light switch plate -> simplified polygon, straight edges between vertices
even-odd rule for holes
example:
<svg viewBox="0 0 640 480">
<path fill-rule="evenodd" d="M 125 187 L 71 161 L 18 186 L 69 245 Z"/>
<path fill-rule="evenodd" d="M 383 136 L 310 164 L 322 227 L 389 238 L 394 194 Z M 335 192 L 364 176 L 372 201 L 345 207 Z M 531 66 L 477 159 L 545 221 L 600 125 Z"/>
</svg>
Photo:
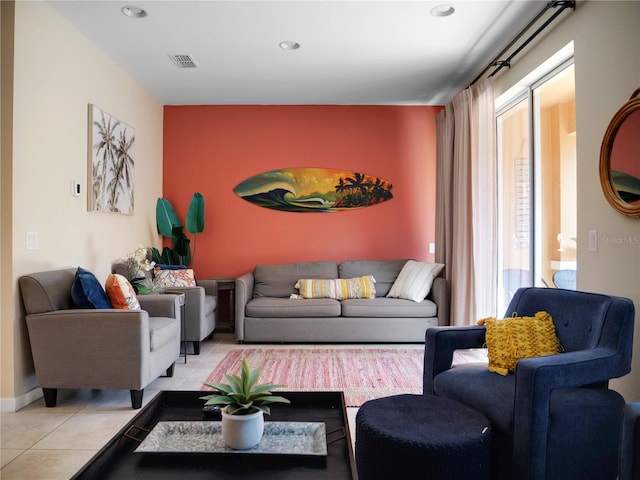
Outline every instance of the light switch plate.
<svg viewBox="0 0 640 480">
<path fill-rule="evenodd" d="M 26 237 L 26 246 L 27 250 L 37 250 L 39 247 L 39 237 L 37 232 L 27 232 Z"/>
<path fill-rule="evenodd" d="M 589 230 L 588 235 L 588 251 L 591 252 L 597 252 L 598 248 L 598 239 L 597 230 Z"/>
<path fill-rule="evenodd" d="M 81 188 L 79 182 L 73 179 L 70 183 L 70 191 L 71 195 L 75 197 L 79 197 Z"/>
</svg>

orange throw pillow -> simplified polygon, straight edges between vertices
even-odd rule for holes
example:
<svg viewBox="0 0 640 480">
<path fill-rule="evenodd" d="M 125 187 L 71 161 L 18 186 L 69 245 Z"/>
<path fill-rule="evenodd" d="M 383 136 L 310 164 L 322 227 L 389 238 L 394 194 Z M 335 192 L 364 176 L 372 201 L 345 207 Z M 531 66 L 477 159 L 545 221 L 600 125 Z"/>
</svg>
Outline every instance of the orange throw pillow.
<svg viewBox="0 0 640 480">
<path fill-rule="evenodd" d="M 140 310 L 141 306 L 136 296 L 135 291 L 132 286 L 126 278 L 119 274 L 110 274 L 107 278 L 105 286 L 106 291 L 113 308 L 118 309 Z"/>
</svg>

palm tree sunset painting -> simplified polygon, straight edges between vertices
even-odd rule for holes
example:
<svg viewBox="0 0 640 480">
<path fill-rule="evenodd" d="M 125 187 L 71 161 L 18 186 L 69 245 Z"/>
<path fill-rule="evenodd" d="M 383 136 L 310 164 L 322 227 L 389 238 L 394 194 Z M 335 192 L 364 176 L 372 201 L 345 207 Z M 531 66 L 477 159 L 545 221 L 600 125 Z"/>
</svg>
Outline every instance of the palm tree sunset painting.
<svg viewBox="0 0 640 480">
<path fill-rule="evenodd" d="M 290 212 L 331 212 L 351 210 L 379 204 L 393 198 L 391 183 L 378 177 L 357 172 L 335 169 L 302 167 L 304 168 L 290 168 L 271 171 L 252 176 L 235 187 L 234 192 L 246 201 L 261 207 Z"/>
<path fill-rule="evenodd" d="M 88 191 L 89 211 L 108 212 L 132 215 L 134 204 L 134 168 L 135 146 L 135 130 L 108 113 L 93 105 L 89 105 L 89 177 L 90 187 Z"/>
</svg>

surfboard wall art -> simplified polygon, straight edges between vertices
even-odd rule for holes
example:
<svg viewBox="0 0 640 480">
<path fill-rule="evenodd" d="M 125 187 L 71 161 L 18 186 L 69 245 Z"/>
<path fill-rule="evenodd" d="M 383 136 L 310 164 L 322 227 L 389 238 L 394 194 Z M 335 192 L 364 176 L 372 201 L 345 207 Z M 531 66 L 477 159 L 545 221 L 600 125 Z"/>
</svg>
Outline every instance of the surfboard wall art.
<svg viewBox="0 0 640 480">
<path fill-rule="evenodd" d="M 236 186 L 233 191 L 243 199 L 258 206 L 288 212 L 330 212 L 351 210 L 379 204 L 393 198 L 391 182 L 371 175 L 346 170 L 319 168 L 289 168 L 266 172 L 250 177 Z"/>
</svg>

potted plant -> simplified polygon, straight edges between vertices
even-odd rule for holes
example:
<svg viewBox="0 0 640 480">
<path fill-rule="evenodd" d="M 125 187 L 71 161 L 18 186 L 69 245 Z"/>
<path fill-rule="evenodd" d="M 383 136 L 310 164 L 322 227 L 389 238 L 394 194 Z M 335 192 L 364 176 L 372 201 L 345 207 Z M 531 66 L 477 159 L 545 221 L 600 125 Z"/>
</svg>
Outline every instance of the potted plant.
<svg viewBox="0 0 640 480">
<path fill-rule="evenodd" d="M 160 292 L 162 288 L 155 283 L 153 279 L 153 269 L 156 263 L 151 260 L 151 249 L 140 244 L 133 252 L 127 254 L 126 258 L 121 258 L 115 261 L 113 265 L 114 269 L 113 273 L 118 273 L 124 276 L 130 283 L 133 287 L 136 293 L 143 295 Z"/>
<path fill-rule="evenodd" d="M 264 414 L 270 414 L 270 403 L 290 403 L 289 399 L 279 396 L 274 396 L 271 391 L 283 385 L 272 384 L 257 384 L 261 369 L 250 370 L 248 362 L 244 356 L 240 376 L 225 374 L 228 384 L 210 383 L 204 384 L 215 389 L 219 392 L 199 398 L 206 401 L 205 405 L 216 405 L 221 406 L 222 422 L 222 434 L 225 442 L 231 449 L 242 450 L 253 448 L 260 442 L 264 429 Z"/>
<path fill-rule="evenodd" d="M 156 248 L 152 248 L 152 261 L 161 264 L 190 266 L 196 253 L 196 244 L 197 234 L 204 231 L 204 198 L 201 193 L 195 192 L 192 197 L 186 216 L 186 230 L 194 236 L 193 256 L 191 250 L 191 240 L 185 235 L 183 226 L 170 202 L 164 198 L 158 198 L 156 205 L 156 223 L 159 234 L 171 239 L 173 248 L 165 247 L 161 253 Z"/>
</svg>

